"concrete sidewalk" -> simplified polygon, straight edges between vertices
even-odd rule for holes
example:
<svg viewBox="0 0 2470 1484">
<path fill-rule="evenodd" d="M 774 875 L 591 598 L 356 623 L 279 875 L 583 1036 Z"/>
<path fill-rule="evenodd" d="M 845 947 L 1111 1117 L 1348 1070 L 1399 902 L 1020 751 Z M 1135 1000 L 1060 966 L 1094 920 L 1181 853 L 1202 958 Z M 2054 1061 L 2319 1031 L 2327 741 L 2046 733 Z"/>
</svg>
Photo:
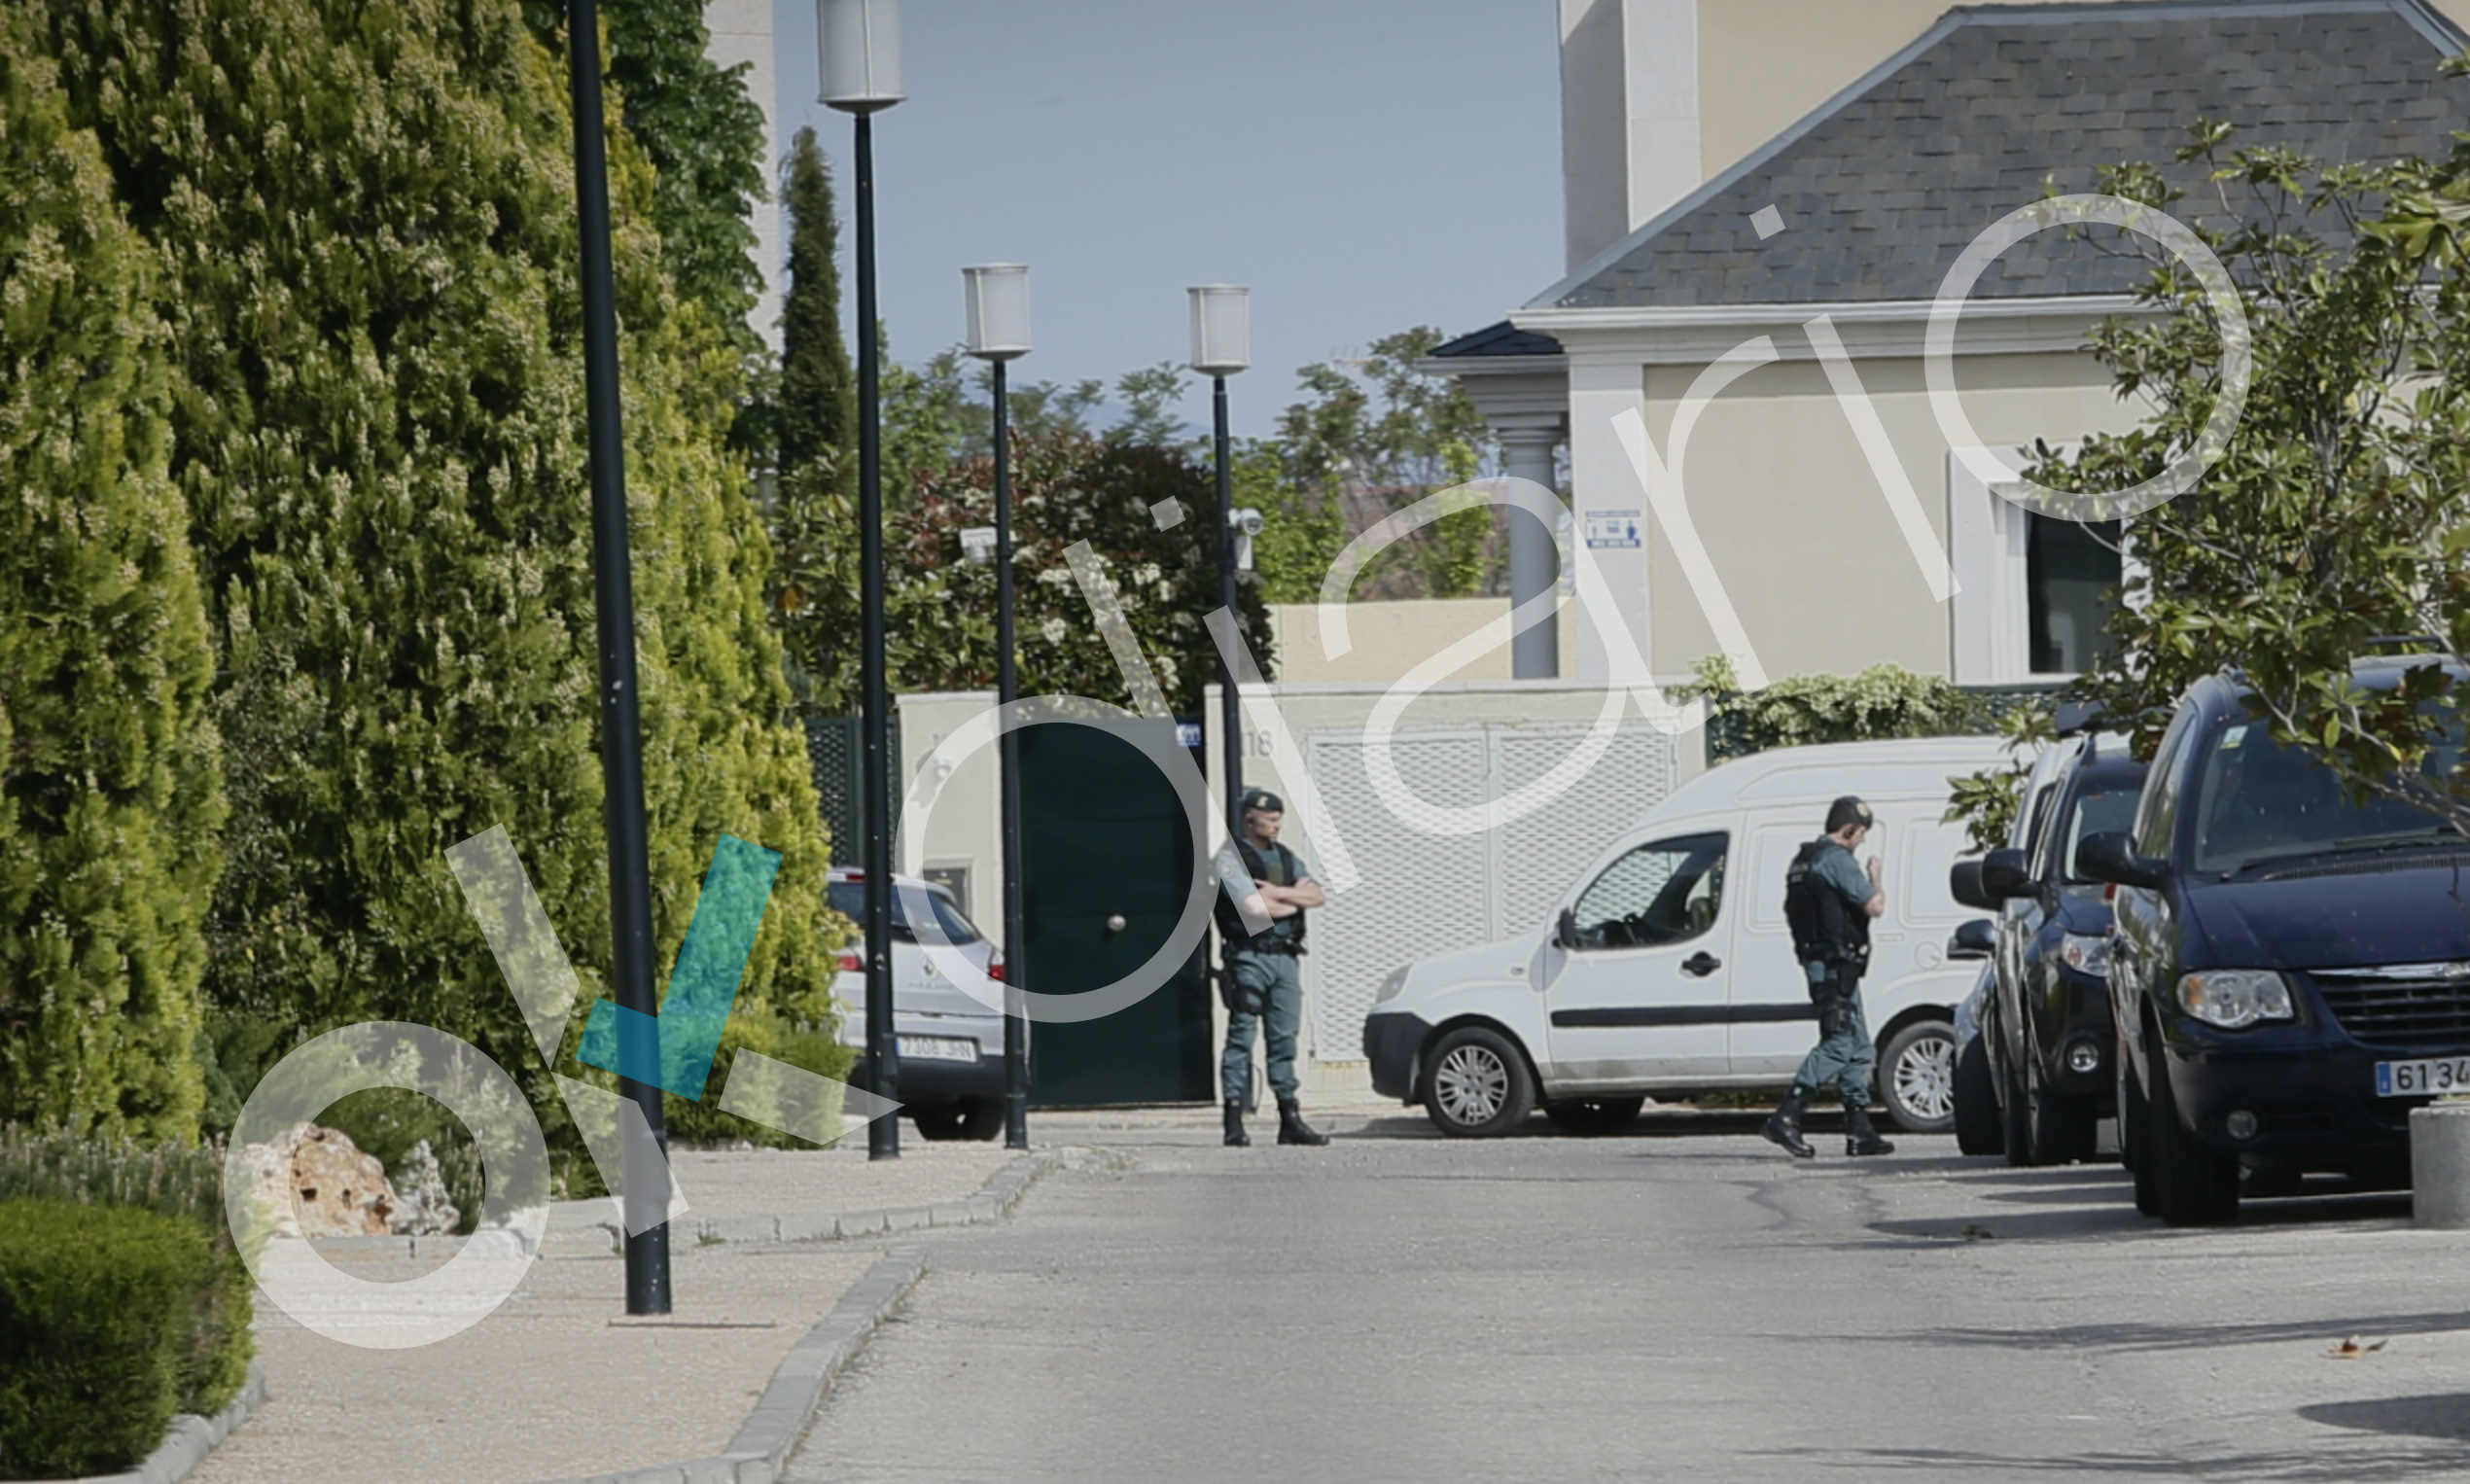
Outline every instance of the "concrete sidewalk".
<svg viewBox="0 0 2470 1484">
<path fill-rule="evenodd" d="M 396 1484 L 489 1484 L 609 1473 L 719 1454 L 732 1441 L 785 1358 L 884 1254 L 887 1240 L 772 1241 L 770 1231 L 831 1229 L 838 1219 L 896 1216 L 872 1229 L 907 1224 L 904 1213 L 954 1212 L 1016 1156 L 996 1144 L 931 1144 L 905 1137 L 900 1161 L 869 1162 L 862 1136 L 830 1150 L 678 1153 L 672 1164 L 693 1210 L 672 1234 L 674 1314 L 656 1321 L 624 1316 L 622 1261 L 596 1229 L 611 1214 L 607 1201 L 567 1203 L 555 1211 L 542 1256 L 513 1296 L 487 1320 L 441 1343 L 400 1352 L 351 1347 L 307 1331 L 261 1296 L 257 1325 L 269 1399 L 190 1476 L 200 1484 L 290 1484 L 294 1481 L 384 1478 Z M 446 1260 L 448 1245 L 431 1244 L 415 1254 L 398 1243 L 321 1245 L 331 1261 L 375 1282 L 409 1280 Z M 732 1229 L 766 1232 L 765 1241 L 708 1240 Z"/>
</svg>

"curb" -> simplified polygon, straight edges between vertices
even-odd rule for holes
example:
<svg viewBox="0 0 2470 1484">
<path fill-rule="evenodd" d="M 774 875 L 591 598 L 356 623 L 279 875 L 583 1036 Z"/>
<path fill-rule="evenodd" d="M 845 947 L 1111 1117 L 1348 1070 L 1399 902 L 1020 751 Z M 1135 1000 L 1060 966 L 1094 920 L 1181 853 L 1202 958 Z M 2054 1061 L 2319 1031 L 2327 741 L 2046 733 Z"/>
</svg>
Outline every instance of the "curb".
<svg viewBox="0 0 2470 1484">
<path fill-rule="evenodd" d="M 781 1362 L 760 1398 L 723 1455 L 625 1471 L 551 1481 L 546 1484 L 775 1484 L 834 1380 L 925 1274 L 928 1260 L 922 1248 L 900 1248 L 880 1258 Z M 746 1224 L 752 1240 L 815 1240 L 875 1235 L 891 1230 L 989 1223 L 1007 1216 L 1036 1180 L 1089 1150 L 1061 1148 L 1031 1152 L 1006 1163 L 974 1194 L 959 1202 L 824 1219 L 812 1236 L 790 1235 L 778 1218 L 702 1222 L 704 1232 Z"/>
<path fill-rule="evenodd" d="M 133 1470 L 105 1476 L 91 1476 L 62 1484 L 173 1484 L 189 1475 L 225 1437 L 267 1398 L 266 1384 L 261 1364 L 252 1360 L 246 1381 L 235 1398 L 211 1418 L 185 1413 L 173 1417 L 166 1439 Z"/>
<path fill-rule="evenodd" d="M 1056 1148 L 1022 1154 L 997 1171 L 975 1193 L 962 1199 L 912 1207 L 799 1217 L 747 1216 L 681 1220 L 673 1225 L 673 1240 L 687 1251 L 699 1244 L 829 1241 L 876 1237 L 922 1229 L 985 1224 L 1006 1217 L 1028 1187 L 1046 1173 L 1067 1163 L 1076 1149 Z M 457 1236 L 312 1238 L 312 1247 L 326 1253 L 382 1253 L 408 1257 L 452 1256 L 468 1239 Z M 544 1232 L 537 1254 L 544 1259 L 622 1255 L 622 1240 L 613 1222 L 585 1228 Z"/>
<path fill-rule="evenodd" d="M 823 1321 L 794 1346 L 779 1366 L 756 1407 L 723 1455 L 608 1474 L 557 1481 L 552 1484 L 774 1484 L 831 1384 L 895 1307 L 908 1294 L 926 1271 L 926 1254 L 921 1248 L 898 1249 L 877 1261 Z"/>
</svg>

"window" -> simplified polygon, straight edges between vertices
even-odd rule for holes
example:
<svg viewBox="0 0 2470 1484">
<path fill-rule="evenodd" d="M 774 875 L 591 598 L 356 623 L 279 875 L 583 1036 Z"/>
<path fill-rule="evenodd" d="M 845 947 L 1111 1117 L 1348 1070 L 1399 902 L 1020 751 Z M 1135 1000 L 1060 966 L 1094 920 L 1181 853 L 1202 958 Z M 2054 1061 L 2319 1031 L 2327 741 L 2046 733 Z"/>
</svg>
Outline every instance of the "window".
<svg viewBox="0 0 2470 1484">
<path fill-rule="evenodd" d="M 1959 684 L 2008 685 L 2056 674 L 2079 673 L 2102 654 L 2107 638 L 2104 629 L 2123 575 L 2135 565 L 2123 552 L 2122 529 L 2117 522 L 2081 523 L 2044 516 L 2019 502 L 2022 488 L 1985 482 L 1958 449 L 1948 451 L 1950 563 L 1958 586 L 1948 607 L 1951 676 Z M 1999 465 L 2013 464 L 2011 450 L 1988 450 Z"/>
<path fill-rule="evenodd" d="M 1720 905 L 1727 835 L 1712 833 L 1658 841 L 1633 849 L 1608 866 L 1581 895 L 1573 910 L 1577 948 L 1651 946 L 1682 941 L 1707 932 L 1715 922 Z"/>
<path fill-rule="evenodd" d="M 981 936 L 941 888 L 930 887 L 924 892 L 939 922 L 946 942 L 957 945 L 977 941 Z M 828 890 L 830 906 L 864 931 L 864 887 L 858 881 L 838 881 L 830 883 Z M 892 937 L 897 941 L 917 941 L 916 935 L 909 922 L 904 899 L 913 894 L 897 888 L 891 898 Z"/>
<path fill-rule="evenodd" d="M 2227 872 L 2276 858 L 2416 842 L 2458 842 L 2459 838 L 2440 817 L 2383 795 L 2353 796 L 2329 766 L 2300 749 L 2276 742 L 2263 722 L 2232 722 L 2196 750 L 2202 760 L 2196 803 L 2193 866 L 2196 870 Z M 2451 740 L 2429 753 L 2428 773 L 2438 786 L 2455 770 L 2462 745 L 2460 722 L 2453 721 Z"/>
<path fill-rule="evenodd" d="M 2041 871 L 2045 878 L 2053 865 L 2065 885 L 2093 884 L 2075 870 L 2076 852 L 2084 838 L 2093 834 L 2130 830 L 2142 793 L 2139 781 L 2118 779 L 2106 783 L 2097 792 L 2090 789 L 2076 798 L 2065 830 L 2053 832 L 2052 841 L 2058 852 L 2055 862 L 2045 862 Z"/>
<path fill-rule="evenodd" d="M 2196 724 L 2194 707 L 2182 705 L 2158 746 L 2134 823 L 2135 848 L 2138 855 L 2173 860 L 2172 845 L 2179 799 L 2184 785 L 2184 756 L 2188 736 Z"/>
<path fill-rule="evenodd" d="M 2029 512 L 2026 583 L 2030 670 L 2036 674 L 2078 674 L 2088 669 L 2109 647 L 2104 627 L 2114 606 L 2122 573 L 2119 521 L 2080 523 Z"/>
</svg>

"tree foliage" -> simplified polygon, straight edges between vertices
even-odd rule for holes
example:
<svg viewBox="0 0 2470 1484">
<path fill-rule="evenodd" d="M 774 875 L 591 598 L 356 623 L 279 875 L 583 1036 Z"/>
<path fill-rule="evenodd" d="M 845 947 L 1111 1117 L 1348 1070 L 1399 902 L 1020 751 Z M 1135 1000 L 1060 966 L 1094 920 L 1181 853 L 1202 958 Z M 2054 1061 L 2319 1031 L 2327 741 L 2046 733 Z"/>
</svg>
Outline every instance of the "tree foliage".
<svg viewBox="0 0 2470 1484">
<path fill-rule="evenodd" d="M 1103 566 L 1134 634 L 1177 715 L 1194 715 L 1217 669 L 1217 652 L 1202 619 L 1219 606 L 1212 477 L 1180 449 L 1118 442 L 1067 430 L 1017 435 L 1012 457 L 1018 654 L 1022 694 L 1072 693 L 1131 707 L 1132 697 L 1068 563 L 1066 548 L 1084 540 Z M 921 478 L 911 501 L 888 521 L 888 633 L 895 687 L 915 690 L 987 689 L 995 685 L 995 569 L 964 561 L 958 532 L 993 523 L 992 459 L 962 458 Z M 839 637 L 835 662 L 817 676 L 828 708 L 854 709 L 858 692 L 855 553 L 827 591 L 832 606 L 822 630 Z M 1274 662 L 1266 611 L 1254 585 L 1239 590 L 1240 630 L 1266 671 Z M 1185 517 L 1162 531 L 1149 512 L 1164 499 L 1182 502 Z"/>
<path fill-rule="evenodd" d="M 117 1138 L 194 1139 L 203 1093 L 195 1060 L 206 901 L 217 876 L 223 801 L 215 737 L 205 712 L 213 665 L 182 498 L 168 477 L 171 376 L 165 327 L 153 311 L 154 254 L 124 218 L 93 134 L 71 127 L 55 71 L 19 12 L 0 13 L 0 486 L 9 496 L 0 507 L 0 1119 Z"/>
<path fill-rule="evenodd" d="M 2348 662 L 2391 635 L 2427 637 L 2402 644 L 2460 660 L 2470 650 L 2470 141 L 2443 159 L 2322 166 L 2283 148 L 2237 148 L 2228 124 L 2199 124 L 2171 168 L 2142 162 L 2106 171 L 2102 189 L 2180 215 L 2220 258 L 2247 316 L 2254 374 L 2237 428 L 2193 488 L 2132 520 L 2127 537 L 2135 560 L 2110 626 L 2116 652 L 2075 685 L 2149 756 L 2177 697 L 2197 678 L 2235 666 L 2273 734 L 2328 761 L 2355 791 L 2402 797 L 2470 830 L 2470 788 L 2442 740 L 2462 724 L 2463 685 L 2433 658 L 2416 666 L 2399 691 L 2365 691 L 2351 681 Z M 2155 476 L 2199 440 L 2223 388 L 2225 335 L 2202 287 L 2182 265 L 2159 257 L 2139 296 L 2150 316 L 2105 323 L 2092 343 L 2122 394 L 2140 395 L 2154 410 L 2132 432 L 2092 437 L 2066 457 L 2038 445 L 2035 477 L 2047 485 L 2101 495 Z M 2204 182 L 2194 193 L 2176 183 L 2193 167 Z"/>
<path fill-rule="evenodd" d="M 1324 509 L 1335 506 L 1339 525 L 1351 535 L 1443 488 L 1471 480 L 1497 464 L 1497 447 L 1485 422 L 1460 385 L 1425 374 L 1416 367 L 1444 337 L 1435 328 L 1419 327 L 1376 339 L 1360 362 L 1310 364 L 1297 373 L 1305 397 L 1285 410 L 1278 427 L 1288 491 L 1277 504 L 1284 519 L 1300 520 L 1316 532 L 1328 524 Z M 1359 592 L 1374 597 L 1465 597 L 1499 589 L 1505 550 L 1503 512 L 1488 506 L 1446 515 L 1385 550 L 1357 580 Z M 1296 572 L 1285 565 L 1290 556 L 1318 551 L 1321 543 L 1309 534 L 1300 542 L 1273 548 L 1280 565 L 1263 567 L 1264 580 L 1281 592 L 1317 591 L 1327 567 Z"/>
<path fill-rule="evenodd" d="M 682 299 L 699 303 L 732 347 L 752 358 L 761 343 L 750 319 L 762 289 L 750 215 L 765 194 L 766 138 L 762 110 L 746 91 L 747 62 L 723 69 L 710 59 L 702 0 L 626 0 L 602 8 L 607 82 L 620 102 L 623 124 L 653 169 L 651 215 L 660 236 L 662 261 Z M 524 13 L 536 36 L 553 56 L 565 56 L 565 5 L 554 0 L 525 0 Z"/>
<path fill-rule="evenodd" d="M 171 469 L 189 503 L 223 670 L 213 714 L 229 750 L 233 810 L 210 924 L 209 987 L 235 1093 L 293 1039 L 359 1018 L 420 1020 L 474 1041 L 531 1087 L 552 1126 L 562 1115 L 518 1015 L 443 864 L 443 848 L 495 823 L 508 826 L 590 995 L 604 993 L 609 948 L 570 122 L 559 62 L 526 32 L 513 0 L 400 0 L 375 14 L 349 0 L 57 0 L 47 21 L 78 123 L 93 127 L 130 214 L 166 261 L 161 299 L 180 357 Z M 753 1010 L 828 1021 L 834 942 L 823 886 L 828 858 L 760 590 L 770 556 L 726 440 L 738 358 L 673 289 L 653 219 L 653 172 L 627 135 L 613 128 L 611 151 L 645 755 L 658 961 L 673 959 L 719 830 L 782 849 L 787 858 L 745 983 Z"/>
</svg>

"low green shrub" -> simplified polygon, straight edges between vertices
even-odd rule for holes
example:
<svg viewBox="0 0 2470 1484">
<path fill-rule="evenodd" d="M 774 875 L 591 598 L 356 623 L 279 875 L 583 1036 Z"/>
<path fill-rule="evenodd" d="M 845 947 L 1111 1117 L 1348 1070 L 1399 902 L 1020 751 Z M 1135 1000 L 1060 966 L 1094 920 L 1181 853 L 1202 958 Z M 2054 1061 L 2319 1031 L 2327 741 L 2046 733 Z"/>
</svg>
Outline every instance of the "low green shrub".
<svg viewBox="0 0 2470 1484">
<path fill-rule="evenodd" d="M 0 1478 L 69 1478 L 130 1468 L 162 1442 L 195 1358 L 191 1353 L 201 1297 L 216 1289 L 213 1246 L 194 1221 L 146 1210 L 48 1200 L 0 1201 Z"/>
<path fill-rule="evenodd" d="M 244 1383 L 253 1353 L 253 1283 L 227 1222 L 222 1191 L 224 1150 L 220 1145 L 184 1146 L 119 1143 L 62 1134 L 41 1135 L 0 1127 L 0 1203 L 52 1203 L 138 1210 L 191 1224 L 207 1244 L 209 1260 L 195 1291 L 178 1348 L 178 1410 L 209 1416 L 230 1402 Z"/>
</svg>

